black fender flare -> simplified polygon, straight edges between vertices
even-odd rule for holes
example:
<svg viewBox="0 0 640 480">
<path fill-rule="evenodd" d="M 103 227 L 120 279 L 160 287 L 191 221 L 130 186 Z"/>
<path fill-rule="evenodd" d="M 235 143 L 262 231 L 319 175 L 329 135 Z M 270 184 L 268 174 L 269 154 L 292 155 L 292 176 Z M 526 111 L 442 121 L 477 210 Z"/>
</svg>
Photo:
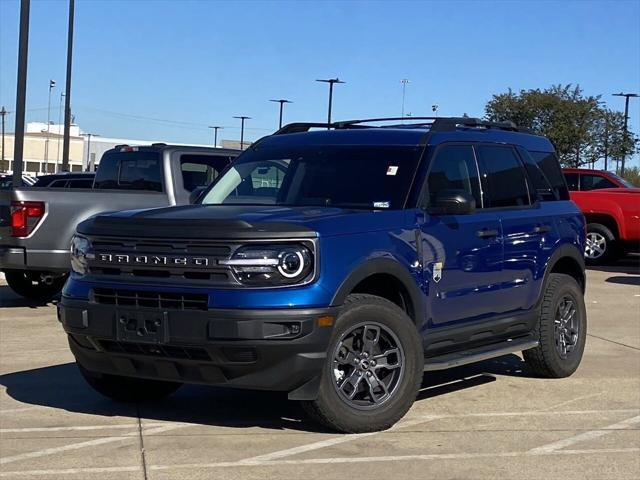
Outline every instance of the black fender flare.
<svg viewBox="0 0 640 480">
<path fill-rule="evenodd" d="M 542 286 L 543 292 L 547 283 L 548 277 L 556 264 L 564 258 L 570 258 L 578 264 L 581 274 L 581 284 L 583 291 L 586 289 L 586 281 L 584 253 L 574 244 L 563 244 L 557 248 L 549 258 L 545 266 Z"/>
<path fill-rule="evenodd" d="M 347 297 L 360 282 L 373 275 L 383 273 L 392 276 L 401 283 L 408 293 L 416 326 L 420 330 L 424 321 L 424 295 L 420 287 L 407 268 L 397 261 L 389 258 L 377 258 L 365 261 L 351 272 L 341 284 L 331 301 L 331 306 L 341 306 Z"/>
</svg>

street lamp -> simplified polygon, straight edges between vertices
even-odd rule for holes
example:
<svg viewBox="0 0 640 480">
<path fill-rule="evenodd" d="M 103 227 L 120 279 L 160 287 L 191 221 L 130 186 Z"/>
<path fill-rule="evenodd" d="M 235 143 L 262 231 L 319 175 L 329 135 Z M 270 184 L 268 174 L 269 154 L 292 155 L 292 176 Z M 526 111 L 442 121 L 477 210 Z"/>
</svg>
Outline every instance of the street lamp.
<svg viewBox="0 0 640 480">
<path fill-rule="evenodd" d="M 285 103 L 292 103 L 294 102 L 284 99 L 271 99 L 270 102 L 280 103 L 279 110 L 279 129 L 282 128 L 283 112 L 283 107 Z"/>
<path fill-rule="evenodd" d="M 337 77 L 333 79 L 319 79 L 315 80 L 318 82 L 329 83 L 329 92 L 328 111 L 328 115 L 327 128 L 330 128 L 331 123 L 332 105 L 333 88 L 334 84 L 343 84 L 347 82 L 339 80 Z"/>
<path fill-rule="evenodd" d="M 245 120 L 251 119 L 251 117 L 245 116 L 235 116 L 232 118 L 241 119 L 241 131 L 240 146 L 240 150 L 243 150 L 244 144 L 244 126 Z"/>
<path fill-rule="evenodd" d="M 406 85 L 411 82 L 409 81 L 411 80 L 405 78 L 400 81 L 402 84 L 402 104 L 401 117 L 404 117 L 405 107 Z"/>
<path fill-rule="evenodd" d="M 52 90 L 55 86 L 56 82 L 50 79 L 49 81 L 48 98 L 47 121 L 46 137 L 45 141 L 44 160 L 44 168 L 45 174 L 48 173 L 48 148 L 49 144 L 50 124 L 51 95 Z"/>
<path fill-rule="evenodd" d="M 433 104 L 432 107 L 432 112 L 433 112 L 435 117 L 439 116 L 438 115 L 439 104 Z"/>
<path fill-rule="evenodd" d="M 628 135 L 628 121 L 629 99 L 639 97 L 640 95 L 633 93 L 625 93 L 621 92 L 616 94 L 611 94 L 614 96 L 625 97 L 625 102 L 624 125 L 624 138 L 626 142 Z M 622 156 L 621 162 L 620 175 L 622 176 L 624 175 L 626 154 Z"/>
<path fill-rule="evenodd" d="M 218 131 L 219 129 L 223 129 L 223 127 L 217 126 L 208 126 L 209 129 L 213 129 L 214 131 L 214 147 L 217 147 L 217 139 Z"/>
</svg>

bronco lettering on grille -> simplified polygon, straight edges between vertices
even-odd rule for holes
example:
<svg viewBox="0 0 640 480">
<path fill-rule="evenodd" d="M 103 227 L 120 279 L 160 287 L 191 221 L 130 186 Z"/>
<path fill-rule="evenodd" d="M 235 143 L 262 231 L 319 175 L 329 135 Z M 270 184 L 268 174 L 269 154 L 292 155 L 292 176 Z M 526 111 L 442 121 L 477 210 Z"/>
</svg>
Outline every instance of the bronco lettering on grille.
<svg viewBox="0 0 640 480">
<path fill-rule="evenodd" d="M 124 265 L 161 265 L 180 266 L 187 267 L 191 266 L 196 267 L 205 267 L 209 266 L 209 258 L 205 257 L 164 256 L 154 255 L 137 255 L 119 254 L 99 253 L 95 256 L 100 263 Z"/>
</svg>

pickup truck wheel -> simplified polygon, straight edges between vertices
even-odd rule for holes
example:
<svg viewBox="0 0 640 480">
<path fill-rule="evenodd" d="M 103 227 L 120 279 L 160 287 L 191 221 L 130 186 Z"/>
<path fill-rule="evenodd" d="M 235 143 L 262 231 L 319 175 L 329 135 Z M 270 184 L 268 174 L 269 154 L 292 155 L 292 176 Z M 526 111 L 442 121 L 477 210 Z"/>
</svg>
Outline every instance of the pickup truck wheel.
<svg viewBox="0 0 640 480">
<path fill-rule="evenodd" d="M 78 365 L 80 372 L 87 383 L 95 390 L 104 396 L 117 401 L 122 402 L 150 401 L 159 400 L 175 392 L 182 384 L 178 383 L 154 380 L 143 379 L 98 373 L 87 370 L 79 364 Z"/>
<path fill-rule="evenodd" d="M 17 294 L 30 300 L 43 301 L 49 300 L 61 291 L 68 277 L 68 274 L 54 275 L 47 272 L 31 271 L 11 270 L 4 272 L 6 280 L 10 288 Z"/>
<path fill-rule="evenodd" d="M 424 365 L 422 343 L 415 325 L 402 309 L 385 299 L 373 295 L 353 294 L 348 297 L 337 320 L 327 354 L 327 359 L 321 380 L 317 400 L 303 402 L 303 407 L 312 418 L 331 429 L 347 433 L 356 433 L 383 430 L 390 427 L 404 416 L 414 402 L 421 384 Z"/>
<path fill-rule="evenodd" d="M 616 257 L 616 238 L 612 231 L 607 227 L 601 224 L 595 223 L 588 223 L 587 228 L 585 251 L 585 261 L 590 265 L 602 265 L 608 263 Z"/>
<path fill-rule="evenodd" d="M 539 346 L 523 352 L 524 359 L 533 372 L 537 375 L 549 378 L 561 378 L 569 376 L 575 372 L 579 365 L 585 349 L 587 324 L 586 311 L 582 289 L 574 278 L 568 275 L 553 273 L 549 275 L 542 302 L 540 318 L 535 332 L 539 340 Z"/>
</svg>

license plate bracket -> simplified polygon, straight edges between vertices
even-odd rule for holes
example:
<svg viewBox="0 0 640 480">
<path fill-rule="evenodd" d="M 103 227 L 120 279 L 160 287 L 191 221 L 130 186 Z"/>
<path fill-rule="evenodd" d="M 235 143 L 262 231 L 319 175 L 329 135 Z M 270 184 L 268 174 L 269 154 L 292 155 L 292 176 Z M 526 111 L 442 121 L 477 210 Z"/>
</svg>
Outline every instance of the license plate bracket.
<svg viewBox="0 0 640 480">
<path fill-rule="evenodd" d="M 157 344 L 167 343 L 169 339 L 168 318 L 168 312 L 159 311 L 153 312 L 123 310 L 116 313 L 116 323 L 117 337 L 118 341 Z"/>
</svg>

